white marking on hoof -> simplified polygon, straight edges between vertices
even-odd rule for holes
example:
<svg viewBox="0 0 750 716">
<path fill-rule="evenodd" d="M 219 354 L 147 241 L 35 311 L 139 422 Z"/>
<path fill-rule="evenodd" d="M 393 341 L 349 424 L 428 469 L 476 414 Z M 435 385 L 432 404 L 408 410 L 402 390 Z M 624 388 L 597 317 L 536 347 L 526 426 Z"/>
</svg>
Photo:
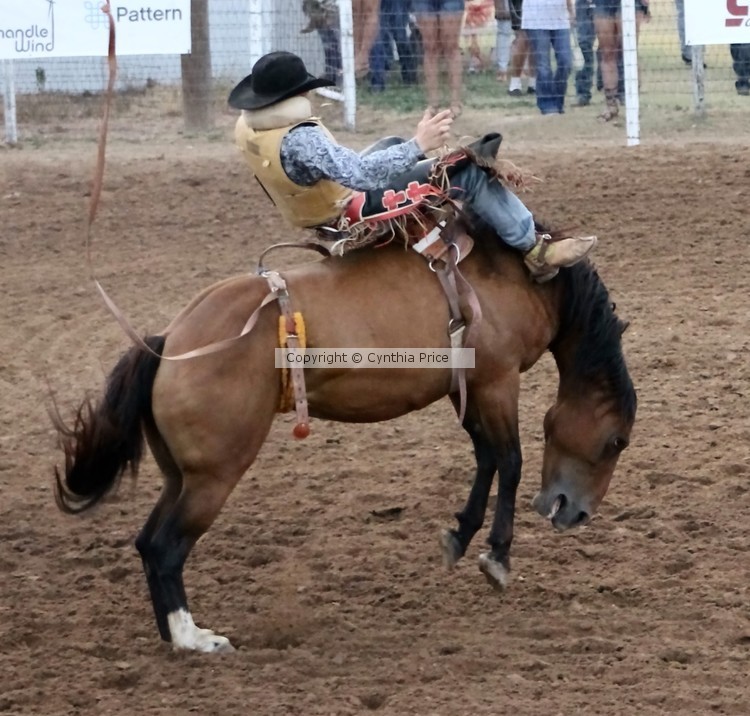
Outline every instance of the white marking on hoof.
<svg viewBox="0 0 750 716">
<path fill-rule="evenodd" d="M 454 534 L 450 530 L 442 529 L 440 535 L 440 543 L 443 562 L 446 568 L 452 569 L 462 556 L 461 548 Z"/>
<path fill-rule="evenodd" d="M 479 567 L 485 576 L 488 582 L 497 590 L 502 592 L 507 588 L 509 580 L 509 571 L 504 565 L 492 558 L 491 554 L 486 552 L 479 555 Z"/>
<path fill-rule="evenodd" d="M 212 653 L 235 651 L 227 638 L 216 634 L 211 629 L 203 629 L 196 626 L 190 613 L 183 608 L 168 614 L 168 622 L 173 648 Z"/>
</svg>

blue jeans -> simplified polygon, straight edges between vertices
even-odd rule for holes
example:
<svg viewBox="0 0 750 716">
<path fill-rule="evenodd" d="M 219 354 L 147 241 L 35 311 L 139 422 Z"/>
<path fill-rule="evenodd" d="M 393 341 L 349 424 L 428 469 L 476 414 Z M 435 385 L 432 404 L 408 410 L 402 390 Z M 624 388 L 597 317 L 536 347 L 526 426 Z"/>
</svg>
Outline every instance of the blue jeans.
<svg viewBox="0 0 750 716">
<path fill-rule="evenodd" d="M 542 114 L 559 113 L 564 112 L 564 103 L 567 90 L 568 79 L 572 69 L 572 56 L 570 30 L 548 30 L 528 29 L 527 31 L 536 63 L 537 80 L 536 85 L 536 95 L 537 105 Z M 553 74 L 551 63 L 551 51 L 555 54 L 556 66 Z"/>
<path fill-rule="evenodd" d="M 471 163 L 450 177 L 451 198 L 465 202 L 478 217 L 492 228 L 501 240 L 512 248 L 525 252 L 534 247 L 536 240 L 535 226 L 532 214 L 519 198 L 497 181 L 491 178 L 475 164 Z M 403 137 L 389 136 L 379 140 L 359 153 L 364 156 L 403 142 Z"/>
<path fill-rule="evenodd" d="M 417 83 L 417 62 L 412 42 L 407 33 L 409 18 L 408 6 L 403 1 L 393 0 L 381 0 L 379 20 L 380 26 L 379 34 L 370 53 L 370 80 L 372 89 L 385 89 L 388 60 L 392 57 L 391 46 L 391 38 L 395 43 L 401 71 L 402 83 L 412 85 Z"/>
<path fill-rule="evenodd" d="M 730 44 L 730 51 L 733 62 L 733 68 L 737 78 L 735 85 L 737 89 L 744 88 L 750 88 L 750 43 L 742 43 L 740 44 Z"/>
<path fill-rule="evenodd" d="M 575 10 L 576 14 L 576 30 L 577 40 L 583 59 L 583 66 L 575 75 L 576 94 L 581 100 L 591 101 L 595 62 L 594 46 L 596 38 L 593 7 L 590 0 L 576 0 Z"/>
<path fill-rule="evenodd" d="M 497 181 L 489 178 L 487 174 L 474 164 L 471 164 L 451 177 L 452 197 L 466 201 L 476 215 L 491 227 L 503 242 L 516 249 L 525 252 L 534 247 L 536 237 L 533 216 L 520 199 Z"/>
<path fill-rule="evenodd" d="M 322 27 L 317 29 L 324 50 L 325 64 L 324 77 L 340 86 L 340 76 L 342 72 L 342 64 L 339 33 L 338 28 L 326 27 Z"/>
</svg>

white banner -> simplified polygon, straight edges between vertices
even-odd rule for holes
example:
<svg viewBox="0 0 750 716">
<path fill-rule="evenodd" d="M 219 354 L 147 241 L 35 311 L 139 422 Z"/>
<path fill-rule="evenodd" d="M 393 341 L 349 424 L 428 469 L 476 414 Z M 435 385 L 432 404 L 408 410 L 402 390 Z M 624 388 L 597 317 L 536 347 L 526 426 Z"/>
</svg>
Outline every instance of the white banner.
<svg viewBox="0 0 750 716">
<path fill-rule="evenodd" d="M 699 45 L 745 43 L 750 43 L 750 0 L 684 0 L 685 16 L 685 31 L 686 45 Z"/>
<path fill-rule="evenodd" d="M 108 17 L 102 10 L 103 2 L 99 0 L 0 0 L 0 59 L 25 59 L 51 57 L 102 56 L 108 53 Z M 191 44 L 190 21 L 190 0 L 125 0 L 111 3 L 111 11 L 116 22 L 116 50 L 118 55 L 151 54 L 185 54 L 190 52 Z"/>
</svg>

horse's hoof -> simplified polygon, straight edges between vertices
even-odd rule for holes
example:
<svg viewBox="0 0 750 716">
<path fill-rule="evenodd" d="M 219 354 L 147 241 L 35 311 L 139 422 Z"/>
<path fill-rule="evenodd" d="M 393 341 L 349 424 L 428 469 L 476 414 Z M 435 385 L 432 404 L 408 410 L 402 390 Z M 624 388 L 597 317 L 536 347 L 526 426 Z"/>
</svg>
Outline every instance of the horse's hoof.
<svg viewBox="0 0 750 716">
<path fill-rule="evenodd" d="M 184 650 L 195 651 L 203 653 L 230 653 L 236 651 L 227 637 L 215 634 L 209 630 L 203 629 L 199 629 L 194 638 L 190 643 L 177 644 L 173 643 L 173 647 L 177 650 Z"/>
<path fill-rule="evenodd" d="M 218 635 L 214 635 L 211 641 L 213 648 L 209 650 L 212 653 L 222 653 L 222 654 L 235 652 L 235 650 L 228 638 Z"/>
<path fill-rule="evenodd" d="M 227 637 L 215 634 L 211 629 L 201 628 L 194 624 L 191 614 L 185 609 L 179 609 L 169 614 L 168 619 L 172 644 L 174 650 L 186 650 L 207 653 L 228 653 L 235 650 Z"/>
<path fill-rule="evenodd" d="M 447 569 L 452 569 L 463 555 L 460 544 L 454 534 L 451 530 L 443 529 L 440 534 L 440 543 L 443 562 Z"/>
<path fill-rule="evenodd" d="M 504 565 L 493 558 L 490 553 L 482 553 L 479 558 L 479 568 L 485 576 L 492 587 L 498 591 L 503 592 L 507 588 L 509 580 L 509 571 Z"/>
<path fill-rule="evenodd" d="M 230 653 L 236 651 L 227 637 L 215 634 L 211 629 L 197 629 L 202 634 L 198 641 L 199 649 L 207 653 Z"/>
</svg>

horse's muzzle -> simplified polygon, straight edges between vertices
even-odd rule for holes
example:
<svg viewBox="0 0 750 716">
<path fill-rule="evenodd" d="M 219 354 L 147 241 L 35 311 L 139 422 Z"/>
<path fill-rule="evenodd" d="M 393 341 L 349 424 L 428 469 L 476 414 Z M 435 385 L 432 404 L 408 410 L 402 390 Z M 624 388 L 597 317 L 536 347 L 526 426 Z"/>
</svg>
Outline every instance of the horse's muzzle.
<svg viewBox="0 0 750 716">
<path fill-rule="evenodd" d="M 557 489 L 552 489 L 544 492 L 540 492 L 532 499 L 532 507 L 542 516 L 550 520 L 555 529 L 562 531 L 587 524 L 591 518 L 591 512 L 583 505 L 564 491 Z"/>
</svg>

